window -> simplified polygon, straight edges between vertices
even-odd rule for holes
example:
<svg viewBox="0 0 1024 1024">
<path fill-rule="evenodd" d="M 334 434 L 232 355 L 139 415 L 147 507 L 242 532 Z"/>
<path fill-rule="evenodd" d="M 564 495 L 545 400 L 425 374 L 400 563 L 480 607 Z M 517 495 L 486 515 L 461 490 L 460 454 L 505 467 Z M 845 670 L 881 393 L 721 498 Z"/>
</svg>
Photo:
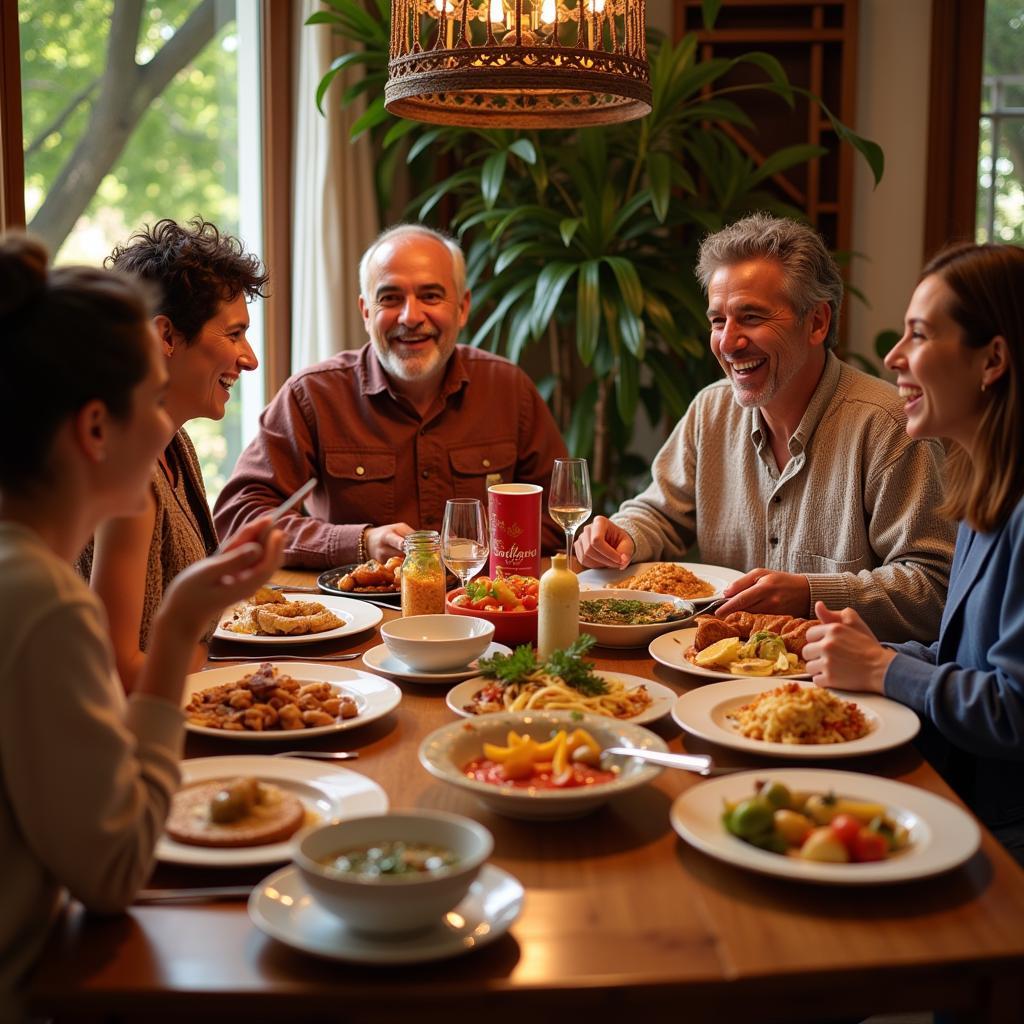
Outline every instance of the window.
<svg viewBox="0 0 1024 1024">
<path fill-rule="evenodd" d="M 151 0 L 139 6 L 94 0 L 57 4 L 44 0 L 18 0 L 25 169 L 25 210 L 28 229 L 43 238 L 59 263 L 98 264 L 139 226 L 167 216 L 182 222 L 198 214 L 244 240 L 248 249 L 262 254 L 259 5 L 253 0 L 211 3 L 198 0 Z M 229 401 L 224 421 L 195 420 L 188 427 L 199 453 L 211 502 L 219 492 L 264 404 L 262 374 L 245 374 L 239 400 Z M 249 339 L 261 354 L 262 308 L 258 301 L 251 309 L 253 324 Z"/>
<path fill-rule="evenodd" d="M 1024 6 L 1017 0 L 988 0 L 986 7 L 983 86 L 980 125 L 976 235 L 978 242 L 1024 243 L 1024 75 L 1020 72 L 1024 63 Z"/>
</svg>

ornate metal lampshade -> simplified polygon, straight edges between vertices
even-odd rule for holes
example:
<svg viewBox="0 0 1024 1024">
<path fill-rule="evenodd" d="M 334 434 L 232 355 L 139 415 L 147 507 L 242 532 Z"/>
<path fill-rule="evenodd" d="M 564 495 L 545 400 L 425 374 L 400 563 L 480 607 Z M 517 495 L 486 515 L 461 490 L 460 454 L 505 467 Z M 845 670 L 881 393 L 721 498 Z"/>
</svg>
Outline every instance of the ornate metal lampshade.
<svg viewBox="0 0 1024 1024">
<path fill-rule="evenodd" d="M 645 0 L 392 0 L 392 26 L 388 80 L 385 92 L 385 107 L 395 115 L 420 121 L 487 127 L 547 128 L 617 123 L 643 116 L 652 108 L 645 38 Z"/>
</svg>

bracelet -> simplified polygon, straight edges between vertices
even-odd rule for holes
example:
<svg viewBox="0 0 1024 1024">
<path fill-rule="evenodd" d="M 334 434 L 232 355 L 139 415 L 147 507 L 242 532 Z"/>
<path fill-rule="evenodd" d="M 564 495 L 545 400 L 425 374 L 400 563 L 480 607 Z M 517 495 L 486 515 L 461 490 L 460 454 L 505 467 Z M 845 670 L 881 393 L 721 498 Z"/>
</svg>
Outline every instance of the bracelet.
<svg viewBox="0 0 1024 1024">
<path fill-rule="evenodd" d="M 357 559 L 360 564 L 368 561 L 366 545 L 366 538 L 369 531 L 370 527 L 366 525 L 361 532 L 358 544 L 357 555 Z"/>
</svg>

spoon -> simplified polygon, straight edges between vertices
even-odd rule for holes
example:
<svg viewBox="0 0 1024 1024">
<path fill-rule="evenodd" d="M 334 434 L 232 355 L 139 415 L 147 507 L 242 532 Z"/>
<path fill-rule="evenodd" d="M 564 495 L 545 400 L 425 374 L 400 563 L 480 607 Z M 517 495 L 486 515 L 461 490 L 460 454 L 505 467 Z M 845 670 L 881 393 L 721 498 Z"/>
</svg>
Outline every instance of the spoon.
<svg viewBox="0 0 1024 1024">
<path fill-rule="evenodd" d="M 666 767 L 691 771 L 704 776 L 726 774 L 749 770 L 741 767 L 721 767 L 715 766 L 710 756 L 681 754 L 629 747 L 609 747 L 601 751 L 602 757 L 606 755 L 616 755 L 644 760 Z"/>
</svg>

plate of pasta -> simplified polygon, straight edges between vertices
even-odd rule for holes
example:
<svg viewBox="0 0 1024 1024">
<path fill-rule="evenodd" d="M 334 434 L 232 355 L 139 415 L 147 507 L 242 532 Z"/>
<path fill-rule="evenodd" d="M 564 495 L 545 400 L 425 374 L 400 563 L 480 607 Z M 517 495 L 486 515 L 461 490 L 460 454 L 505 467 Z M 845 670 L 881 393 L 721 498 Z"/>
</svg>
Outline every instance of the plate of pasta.
<svg viewBox="0 0 1024 1024">
<path fill-rule="evenodd" d="M 447 705 L 458 715 L 469 718 L 500 712 L 523 711 L 575 711 L 642 724 L 653 722 L 669 713 L 676 698 L 675 692 L 660 683 L 623 673 L 600 672 L 596 675 L 607 685 L 606 693 L 586 695 L 568 685 L 560 678 L 537 672 L 534 678 L 521 683 L 506 684 L 479 676 L 465 681 L 454 687 L 447 693 Z"/>
<path fill-rule="evenodd" d="M 881 695 L 824 690 L 809 682 L 787 681 L 775 686 L 760 679 L 737 679 L 703 686 L 678 697 L 671 712 L 674 720 L 684 730 L 703 739 L 740 751 L 791 759 L 833 759 L 872 754 L 904 744 L 916 735 L 921 725 L 914 711 Z"/>
</svg>

